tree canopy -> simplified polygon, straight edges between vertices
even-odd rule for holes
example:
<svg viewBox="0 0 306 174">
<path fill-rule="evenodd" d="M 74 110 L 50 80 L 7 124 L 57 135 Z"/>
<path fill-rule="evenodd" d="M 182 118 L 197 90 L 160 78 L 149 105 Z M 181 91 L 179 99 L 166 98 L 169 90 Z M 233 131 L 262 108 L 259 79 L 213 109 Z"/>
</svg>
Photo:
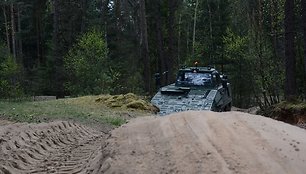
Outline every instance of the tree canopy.
<svg viewBox="0 0 306 174">
<path fill-rule="evenodd" d="M 248 107 L 254 105 L 267 106 L 278 102 L 283 99 L 299 98 L 304 100 L 306 84 L 306 3 L 302 1 L 280 0 L 260 0 L 254 1 L 246 0 L 71 0 L 67 1 L 53 0 L 2 0 L 0 4 L 1 8 L 0 21 L 0 97 L 5 98 L 20 95 L 54 95 L 61 97 L 68 95 L 80 95 L 104 93 L 126 93 L 131 92 L 149 95 L 154 93 L 156 89 L 154 82 L 154 73 L 160 73 L 162 86 L 174 82 L 176 71 L 183 65 L 191 66 L 194 61 L 199 61 L 202 66 L 210 65 L 227 74 L 233 87 L 234 105 L 242 107 Z"/>
</svg>

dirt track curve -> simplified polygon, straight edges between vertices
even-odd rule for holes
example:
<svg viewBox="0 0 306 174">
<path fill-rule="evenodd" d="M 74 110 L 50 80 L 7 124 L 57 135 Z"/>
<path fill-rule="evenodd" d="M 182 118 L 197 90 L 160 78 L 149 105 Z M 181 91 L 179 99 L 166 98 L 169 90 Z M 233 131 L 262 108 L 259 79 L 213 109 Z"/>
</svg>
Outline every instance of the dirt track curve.
<svg viewBox="0 0 306 174">
<path fill-rule="evenodd" d="M 10 124 L 0 126 L 0 174 L 31 173 L 121 173 L 127 174 L 162 173 L 178 173 L 182 174 L 189 173 L 214 173 L 277 174 L 304 174 L 306 170 L 306 130 L 267 118 L 238 112 L 219 113 L 209 112 L 185 112 L 163 117 L 147 117 L 134 119 L 129 123 L 112 131 L 111 136 L 81 125 L 69 122 L 59 122 L 35 124 Z"/>
</svg>

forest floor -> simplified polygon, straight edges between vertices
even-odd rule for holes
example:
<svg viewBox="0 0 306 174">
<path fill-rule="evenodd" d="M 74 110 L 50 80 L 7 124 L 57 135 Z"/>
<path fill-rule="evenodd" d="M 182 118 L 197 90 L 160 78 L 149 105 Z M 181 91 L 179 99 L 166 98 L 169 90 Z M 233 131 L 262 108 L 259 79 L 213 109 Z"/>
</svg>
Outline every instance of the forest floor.
<svg viewBox="0 0 306 174">
<path fill-rule="evenodd" d="M 34 120 L 40 120 L 35 123 L 18 123 L 6 120 L 0 117 L 0 173 L 6 174 L 15 173 L 306 173 L 306 130 L 278 121 L 264 117 L 235 111 L 223 113 L 207 112 L 197 112 L 193 111 L 178 113 L 163 117 L 151 116 L 142 117 L 149 114 L 148 111 L 143 112 L 115 109 L 110 109 L 105 111 L 116 118 L 121 118 L 128 122 L 115 129 L 111 121 L 107 122 L 103 119 L 95 119 L 103 114 L 97 114 L 85 119 L 79 115 L 76 119 L 64 114 L 62 121 L 53 113 L 51 117 L 44 114 L 45 121 L 38 116 L 41 112 L 33 116 Z M 98 112 L 94 108 L 94 103 L 90 103 L 91 112 Z M 7 110 L 0 110 L 2 114 L 13 115 Z M 76 102 L 69 101 L 66 107 L 72 107 Z M 14 111 L 21 110 L 21 106 L 14 105 Z M 129 118 L 121 112 L 126 112 L 133 116 Z M 80 110 L 69 114 L 81 114 Z M 102 103 L 98 103 L 100 109 Z M 88 114 L 87 110 L 82 112 Z M 94 121 L 90 122 L 93 117 Z"/>
</svg>

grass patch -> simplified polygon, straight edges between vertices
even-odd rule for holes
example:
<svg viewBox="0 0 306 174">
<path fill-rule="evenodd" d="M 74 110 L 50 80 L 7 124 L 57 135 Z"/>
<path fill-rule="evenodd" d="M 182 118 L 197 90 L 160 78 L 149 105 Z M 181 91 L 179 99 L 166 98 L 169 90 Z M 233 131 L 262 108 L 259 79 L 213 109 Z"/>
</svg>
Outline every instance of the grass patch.
<svg viewBox="0 0 306 174">
<path fill-rule="evenodd" d="M 262 111 L 261 111 L 260 115 L 261 114 L 274 119 L 286 122 L 292 124 L 302 124 L 306 123 L 306 103 L 304 102 L 295 101 L 293 102 L 285 102 L 285 101 L 269 107 Z"/>
<path fill-rule="evenodd" d="M 283 109 L 295 111 L 301 112 L 306 111 L 306 103 L 304 102 L 282 102 L 278 104 L 274 107 L 278 109 Z"/>
<path fill-rule="evenodd" d="M 73 120 L 81 122 L 85 122 L 92 121 L 100 123 L 104 123 L 115 126 L 119 126 L 125 123 L 130 117 L 134 117 L 142 115 L 147 115 L 148 113 L 123 110 L 112 109 L 108 107 L 101 103 L 95 101 L 98 96 L 87 96 L 83 97 L 48 101 L 39 101 L 35 102 L 27 101 L 0 101 L 0 116 L 4 117 L 10 120 L 20 122 L 43 122 L 55 120 Z"/>
<path fill-rule="evenodd" d="M 127 120 L 120 117 L 104 117 L 103 120 L 104 118 L 104 122 L 115 126 L 120 126 L 126 123 Z"/>
</svg>

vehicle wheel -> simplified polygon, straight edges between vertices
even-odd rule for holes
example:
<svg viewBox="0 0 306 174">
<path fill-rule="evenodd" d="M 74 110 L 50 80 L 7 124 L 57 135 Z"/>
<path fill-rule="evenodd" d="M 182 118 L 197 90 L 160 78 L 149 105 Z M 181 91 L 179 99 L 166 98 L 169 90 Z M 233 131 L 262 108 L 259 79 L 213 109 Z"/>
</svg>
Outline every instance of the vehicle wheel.
<svg viewBox="0 0 306 174">
<path fill-rule="evenodd" d="M 231 111 L 232 103 L 229 103 L 229 104 L 225 106 L 224 111 L 226 112 Z"/>
</svg>

